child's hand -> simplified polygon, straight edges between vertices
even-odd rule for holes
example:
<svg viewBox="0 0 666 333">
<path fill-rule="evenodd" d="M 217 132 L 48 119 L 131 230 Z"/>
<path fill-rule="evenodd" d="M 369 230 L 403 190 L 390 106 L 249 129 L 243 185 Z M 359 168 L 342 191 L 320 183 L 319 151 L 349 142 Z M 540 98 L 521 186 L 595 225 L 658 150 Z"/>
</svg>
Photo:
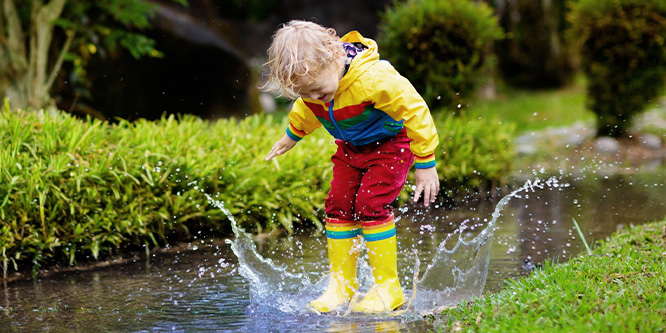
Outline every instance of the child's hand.
<svg viewBox="0 0 666 333">
<path fill-rule="evenodd" d="M 296 145 L 297 141 L 292 140 L 286 133 L 282 138 L 275 143 L 269 153 L 266 157 L 265 161 L 270 161 L 274 157 L 278 155 L 282 155 L 291 149 Z"/>
<path fill-rule="evenodd" d="M 438 175 L 435 167 L 424 169 L 416 169 L 415 173 L 416 179 L 416 190 L 414 194 L 414 202 L 418 202 L 421 192 L 423 192 L 424 198 L 424 205 L 428 207 L 430 203 L 435 203 L 435 198 L 439 191 L 440 185 Z"/>
</svg>

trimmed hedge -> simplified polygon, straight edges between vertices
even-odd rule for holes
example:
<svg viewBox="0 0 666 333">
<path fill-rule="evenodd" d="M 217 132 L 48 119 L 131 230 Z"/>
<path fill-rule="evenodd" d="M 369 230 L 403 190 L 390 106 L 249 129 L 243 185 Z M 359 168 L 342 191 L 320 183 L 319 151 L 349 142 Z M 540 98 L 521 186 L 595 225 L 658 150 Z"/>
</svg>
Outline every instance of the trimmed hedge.
<svg viewBox="0 0 666 333">
<path fill-rule="evenodd" d="M 616 137 L 626 134 L 634 116 L 645 110 L 646 106 L 662 94 L 666 80 L 666 1 L 660 0 L 580 0 L 575 5 L 570 20 L 572 27 L 570 33 L 580 48 L 582 67 L 588 78 L 587 105 L 597 116 L 597 136 L 609 136 Z"/>
<path fill-rule="evenodd" d="M 12 110 L 6 102 L 0 114 L 0 227 L 0 257 L 6 269 L 23 270 L 31 266 L 35 270 L 43 264 L 75 264 L 78 259 L 89 257 L 96 259 L 129 247 L 163 245 L 171 239 L 184 239 L 199 231 L 205 234 L 228 233 L 231 226 L 222 212 L 207 202 L 206 193 L 223 202 L 242 226 L 256 232 L 279 229 L 291 232 L 296 225 L 311 224 L 321 229 L 324 200 L 329 190 L 332 173 L 330 158 L 336 147 L 331 137 L 322 129 L 305 138 L 289 153 L 270 162 L 263 160 L 274 142 L 283 135 L 288 119 L 282 116 L 258 115 L 239 120 L 230 119 L 207 122 L 193 116 L 184 116 L 180 119 L 170 116 L 154 122 L 143 120 L 111 124 L 97 120 L 80 120 L 62 112 L 30 112 Z M 438 163 L 441 176 L 451 180 L 457 188 L 480 186 L 499 179 L 508 172 L 512 155 L 508 146 L 509 129 L 488 123 L 441 117 L 438 127 L 443 141 Z"/>
<path fill-rule="evenodd" d="M 440 145 L 437 151 L 437 167 L 443 193 L 447 197 L 455 199 L 462 199 L 467 195 L 482 190 L 486 190 L 506 185 L 506 177 L 512 170 L 515 153 L 512 140 L 515 129 L 515 124 L 504 124 L 494 117 L 481 118 L 481 117 L 474 118 L 465 114 L 459 115 L 441 113 L 434 116 L 440 139 Z"/>
</svg>

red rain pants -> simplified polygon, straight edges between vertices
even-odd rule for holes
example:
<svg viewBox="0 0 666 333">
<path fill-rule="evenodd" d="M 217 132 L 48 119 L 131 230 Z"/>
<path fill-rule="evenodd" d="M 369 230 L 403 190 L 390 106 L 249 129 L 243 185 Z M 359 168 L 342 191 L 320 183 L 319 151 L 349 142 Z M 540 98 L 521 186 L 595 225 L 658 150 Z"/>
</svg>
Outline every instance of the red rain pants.
<svg viewBox="0 0 666 333">
<path fill-rule="evenodd" d="M 365 145 L 357 147 L 343 140 L 336 140 L 338 149 L 331 159 L 334 165 L 330 191 L 325 202 L 326 213 L 329 218 L 335 218 L 345 220 L 366 221 L 386 218 L 392 214 L 392 208 L 390 204 L 397 198 L 405 183 L 408 172 L 414 161 L 414 156 L 410 149 L 409 144 L 411 140 L 407 136 L 404 128 L 396 136 Z"/>
</svg>

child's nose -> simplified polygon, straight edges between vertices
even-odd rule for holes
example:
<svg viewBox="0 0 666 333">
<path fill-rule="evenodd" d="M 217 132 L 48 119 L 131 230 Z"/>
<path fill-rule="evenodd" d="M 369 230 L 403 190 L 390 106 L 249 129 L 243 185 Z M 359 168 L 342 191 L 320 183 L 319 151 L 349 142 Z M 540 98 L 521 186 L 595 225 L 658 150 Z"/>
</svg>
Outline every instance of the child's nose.
<svg viewBox="0 0 666 333">
<path fill-rule="evenodd" d="M 308 94 L 304 96 L 302 97 L 304 97 L 311 100 L 318 100 L 323 97 L 324 96 L 322 96 L 318 94 Z"/>
</svg>

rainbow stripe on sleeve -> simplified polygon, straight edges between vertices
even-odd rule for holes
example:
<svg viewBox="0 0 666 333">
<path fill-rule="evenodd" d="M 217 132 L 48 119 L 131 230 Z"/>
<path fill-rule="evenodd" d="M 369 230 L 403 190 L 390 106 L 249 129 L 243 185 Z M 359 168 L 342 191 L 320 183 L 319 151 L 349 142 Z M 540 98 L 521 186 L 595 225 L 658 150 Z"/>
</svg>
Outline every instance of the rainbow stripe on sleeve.
<svg viewBox="0 0 666 333">
<path fill-rule="evenodd" d="M 297 129 L 290 123 L 286 131 L 286 134 L 293 140 L 298 142 L 299 141 L 307 134 L 305 132 Z"/>
<path fill-rule="evenodd" d="M 415 168 L 418 169 L 425 169 L 430 168 L 436 166 L 436 162 L 434 153 L 427 156 L 421 157 L 419 156 L 415 156 Z"/>
</svg>

